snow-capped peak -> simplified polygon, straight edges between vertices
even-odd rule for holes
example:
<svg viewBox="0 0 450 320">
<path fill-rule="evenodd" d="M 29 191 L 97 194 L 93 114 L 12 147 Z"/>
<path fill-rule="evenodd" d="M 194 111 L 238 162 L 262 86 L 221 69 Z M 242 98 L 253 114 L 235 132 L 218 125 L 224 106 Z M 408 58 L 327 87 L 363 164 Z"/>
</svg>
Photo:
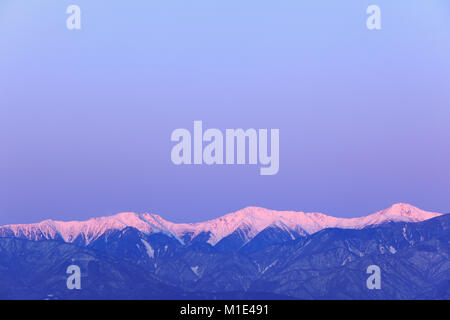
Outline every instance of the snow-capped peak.
<svg viewBox="0 0 450 320">
<path fill-rule="evenodd" d="M 323 229 L 333 227 L 338 228 L 359 229 L 371 225 L 376 225 L 390 221 L 419 222 L 440 215 L 439 213 L 427 212 L 408 204 L 398 203 L 388 208 L 365 217 L 353 218 L 338 218 L 319 213 L 310 213 L 290 211 L 278 211 L 257 207 L 248 207 L 212 220 L 198 223 L 175 223 L 167 221 L 155 214 L 144 213 L 140 215 L 132 212 L 121 213 L 107 217 L 94 218 L 86 221 L 75 221 L 67 222 L 48 220 L 36 224 L 10 225 L 0 227 L 0 237 L 17 237 L 31 240 L 52 239 L 59 239 L 68 242 L 73 242 L 78 239 L 87 244 L 103 235 L 107 231 L 122 230 L 128 227 L 132 227 L 148 234 L 158 232 L 166 234 L 175 238 L 181 243 L 183 243 L 182 237 L 187 234 L 192 238 L 202 233 L 210 233 L 209 243 L 214 245 L 227 236 L 238 230 L 245 236 L 248 241 L 265 229 L 272 226 L 283 229 L 289 232 L 294 231 L 299 234 L 312 234 Z"/>
<path fill-rule="evenodd" d="M 397 222 L 401 221 L 406 222 L 418 222 L 426 220 L 434 217 L 440 215 L 439 213 L 425 211 L 418 208 L 409 204 L 403 203 L 397 203 L 388 208 L 375 213 L 366 217 L 366 220 L 364 226 L 370 225 L 374 225 L 379 224 L 390 221 Z"/>
<path fill-rule="evenodd" d="M 428 219 L 436 216 L 436 213 L 428 212 L 420 209 L 414 206 L 404 203 L 397 203 L 386 209 L 379 212 L 381 214 L 391 217 L 407 217 L 414 221 L 420 221 L 424 219 Z"/>
</svg>

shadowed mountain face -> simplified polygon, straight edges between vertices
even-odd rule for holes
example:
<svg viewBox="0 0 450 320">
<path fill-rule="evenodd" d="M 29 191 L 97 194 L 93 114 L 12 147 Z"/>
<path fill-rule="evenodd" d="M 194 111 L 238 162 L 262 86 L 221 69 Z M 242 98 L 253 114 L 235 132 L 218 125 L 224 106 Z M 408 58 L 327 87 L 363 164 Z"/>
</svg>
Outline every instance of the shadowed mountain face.
<svg viewBox="0 0 450 320">
<path fill-rule="evenodd" d="M 450 299 L 450 234 L 449 230 L 450 214 L 420 223 L 390 223 L 377 227 L 358 230 L 327 229 L 297 243 L 278 247 L 274 246 L 257 253 L 254 257 L 255 261 L 267 264 L 271 261 L 266 258 L 276 254 L 280 259 L 252 285 L 251 290 L 267 289 L 272 292 L 284 294 L 301 298 L 323 299 Z M 368 276 L 366 270 L 368 265 L 378 265 L 381 269 L 381 290 L 368 290 L 365 282 Z"/>
<path fill-rule="evenodd" d="M 96 251 L 57 241 L 42 241 L 38 242 L 9 238 L 0 239 L 0 299 L 52 299 L 56 298 L 81 299 L 101 298 L 108 299 L 149 299 L 175 297 L 179 295 L 181 291 L 163 282 L 137 264 L 112 257 Z M 66 284 L 67 275 L 66 270 L 69 265 L 78 265 L 82 271 L 82 289 L 68 291 Z"/>
<path fill-rule="evenodd" d="M 53 240 L 42 239 L 38 241 L 22 239 L 10 235 L 0 240 L 0 299 L 176 299 L 180 298 L 203 299 L 242 299 L 258 297 L 272 299 L 450 299 L 450 215 L 444 215 L 420 222 L 388 222 L 378 225 L 370 225 L 360 229 L 327 228 L 310 235 L 292 230 L 276 224 L 267 227 L 248 240 L 248 230 L 237 229 L 213 245 L 207 232 L 196 235 L 186 234 L 184 238 L 178 238 L 167 232 L 149 233 L 130 226 L 120 230 L 109 230 L 87 244 L 83 241 L 67 243 L 61 239 Z M 66 268 L 73 264 L 78 265 L 82 272 L 82 290 L 68 290 L 66 286 Z M 381 290 L 369 290 L 365 284 L 369 275 L 366 271 L 369 265 L 377 265 L 381 270 Z"/>
</svg>

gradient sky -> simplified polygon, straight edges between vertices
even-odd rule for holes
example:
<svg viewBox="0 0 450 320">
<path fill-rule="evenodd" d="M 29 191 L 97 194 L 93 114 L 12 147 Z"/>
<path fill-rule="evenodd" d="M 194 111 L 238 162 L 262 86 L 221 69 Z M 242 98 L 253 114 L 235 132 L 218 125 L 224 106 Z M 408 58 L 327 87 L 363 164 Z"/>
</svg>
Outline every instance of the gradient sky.
<svg viewBox="0 0 450 320">
<path fill-rule="evenodd" d="M 336 216 L 349 217 L 365 215 L 399 202 L 407 202 L 428 210 L 450 213 L 450 2 L 446 0 L 328 0 L 301 1 L 295 0 L 163 0 L 122 1 L 90 0 L 1 0 L 0 10 L 0 224 L 36 222 L 45 219 L 82 219 L 128 211 L 157 213 L 172 221 L 201 221 L 252 205 L 282 210 L 317 211 Z M 192 128 L 193 120 L 203 120 L 204 128 L 280 128 L 280 172 L 274 176 L 260 176 L 257 166 L 174 166 L 170 160 L 170 133 L 177 128 Z M 82 31 L 66 30 L 66 7 L 71 4 L 79 4 L 82 11 Z M 366 27 L 366 7 L 371 4 L 380 5 L 382 12 L 382 31 L 369 31 Z"/>
</svg>

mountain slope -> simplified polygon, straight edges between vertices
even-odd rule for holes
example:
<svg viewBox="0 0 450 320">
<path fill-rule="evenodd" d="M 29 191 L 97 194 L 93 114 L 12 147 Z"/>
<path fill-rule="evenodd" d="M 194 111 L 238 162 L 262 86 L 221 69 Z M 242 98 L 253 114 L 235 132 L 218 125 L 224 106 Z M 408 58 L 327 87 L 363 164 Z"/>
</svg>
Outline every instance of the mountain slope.
<svg viewBox="0 0 450 320">
<path fill-rule="evenodd" d="M 163 282 L 140 266 L 130 261 L 121 260 L 97 251 L 58 241 L 33 241 L 10 238 L 2 238 L 0 244 L 0 299 L 128 299 L 167 299 L 183 297 L 182 292 L 178 289 Z M 66 286 L 67 275 L 66 273 L 67 267 L 74 264 L 82 269 L 82 290 L 68 290 Z"/>
<path fill-rule="evenodd" d="M 359 230 L 326 229 L 298 242 L 267 248 L 251 256 L 260 267 L 271 266 L 252 286 L 249 290 L 259 291 L 263 288 L 271 292 L 303 299 L 450 299 L 450 215 L 445 215 L 419 223 L 388 223 L 376 227 Z M 367 290 L 365 282 L 367 278 L 366 270 L 369 265 L 378 265 L 381 269 L 381 290 Z M 275 256 L 277 263 L 273 263 Z"/>
</svg>

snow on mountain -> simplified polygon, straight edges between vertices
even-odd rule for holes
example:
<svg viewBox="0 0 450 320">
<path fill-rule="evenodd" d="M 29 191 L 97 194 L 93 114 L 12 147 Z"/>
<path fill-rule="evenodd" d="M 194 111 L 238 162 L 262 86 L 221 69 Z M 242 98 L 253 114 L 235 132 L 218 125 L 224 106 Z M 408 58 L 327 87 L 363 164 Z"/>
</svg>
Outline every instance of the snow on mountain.
<svg viewBox="0 0 450 320">
<path fill-rule="evenodd" d="M 68 222 L 48 220 L 39 223 L 18 225 L 9 225 L 0 227 L 0 237 L 10 237 L 25 238 L 30 240 L 53 239 L 60 239 L 66 242 L 73 242 L 80 237 L 84 240 L 86 244 L 98 238 L 106 232 L 113 230 L 121 230 L 127 227 L 132 227 L 146 233 L 161 232 L 171 235 L 173 234 L 161 223 L 161 219 L 158 215 L 146 214 L 141 216 L 135 213 L 128 212 L 106 217 L 95 218 L 85 221 L 74 221 Z"/>
<path fill-rule="evenodd" d="M 360 229 L 372 225 L 376 225 L 391 221 L 417 222 L 429 219 L 439 215 L 439 213 L 427 212 L 408 204 L 399 203 L 368 216 L 356 218 L 338 218 L 318 213 L 309 213 L 289 211 L 278 211 L 255 207 L 250 207 L 228 214 L 216 219 L 198 223 L 173 223 L 165 220 L 158 215 L 146 213 L 141 215 L 129 212 L 115 215 L 108 217 L 95 218 L 85 221 L 77 221 L 67 222 L 48 220 L 36 224 L 10 225 L 0 227 L 0 237 L 15 237 L 33 240 L 50 239 L 59 239 L 67 242 L 82 241 L 87 244 L 103 235 L 106 231 L 122 230 L 129 226 L 147 234 L 159 232 L 173 237 L 183 244 L 182 236 L 188 235 L 193 238 L 202 233 L 210 233 L 208 242 L 213 245 L 239 229 L 246 237 L 246 241 L 250 240 L 263 230 L 270 226 L 274 226 L 289 232 L 306 235 L 311 234 L 326 228 Z"/>
</svg>

